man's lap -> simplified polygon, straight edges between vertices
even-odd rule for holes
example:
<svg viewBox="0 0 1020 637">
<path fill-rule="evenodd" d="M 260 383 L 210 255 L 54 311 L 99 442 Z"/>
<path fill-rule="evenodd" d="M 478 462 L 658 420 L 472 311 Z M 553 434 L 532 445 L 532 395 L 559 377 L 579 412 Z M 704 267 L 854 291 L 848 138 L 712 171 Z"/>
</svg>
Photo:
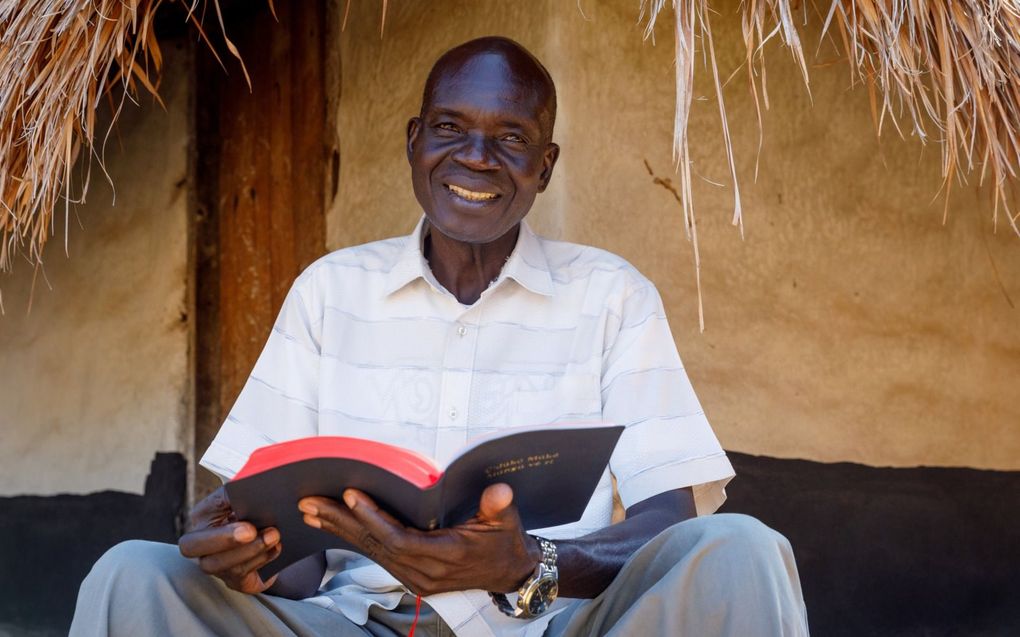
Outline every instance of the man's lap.
<svg viewBox="0 0 1020 637">
<path fill-rule="evenodd" d="M 755 560 L 767 559 L 779 576 L 768 579 L 766 586 L 784 587 L 781 570 L 796 572 L 788 542 L 783 537 L 751 517 L 728 514 L 719 514 L 692 519 L 670 527 L 648 542 L 631 557 L 606 591 L 594 600 L 578 600 L 553 618 L 545 634 L 549 636 L 607 634 L 615 629 L 624 635 L 652 630 L 652 634 L 671 634 L 680 607 L 707 615 L 711 621 L 700 626 L 701 634 L 724 634 L 730 631 L 716 619 L 731 612 L 727 601 L 742 578 L 742 569 L 753 568 Z M 296 635 L 407 635 L 413 613 L 412 597 L 392 612 L 374 608 L 367 627 L 358 626 L 339 613 L 308 602 L 267 595 L 247 595 L 231 590 L 180 554 L 175 545 L 130 540 L 115 547 L 100 559 L 82 587 L 78 608 L 97 603 L 97 586 L 116 589 L 116 596 L 107 597 L 110 626 L 116 625 L 116 634 L 153 634 L 175 631 L 174 618 L 165 617 L 175 604 L 203 617 L 211 634 Z M 426 608 L 416 635 L 450 634 L 438 615 Z M 787 614 L 792 614 L 797 602 L 803 610 L 798 583 L 786 596 L 792 599 Z M 763 630 L 760 634 L 807 634 L 794 624 L 790 629 Z M 76 624 L 81 634 L 92 634 L 93 627 L 80 623 L 76 612 Z M 154 610 L 165 604 L 163 613 Z"/>
</svg>

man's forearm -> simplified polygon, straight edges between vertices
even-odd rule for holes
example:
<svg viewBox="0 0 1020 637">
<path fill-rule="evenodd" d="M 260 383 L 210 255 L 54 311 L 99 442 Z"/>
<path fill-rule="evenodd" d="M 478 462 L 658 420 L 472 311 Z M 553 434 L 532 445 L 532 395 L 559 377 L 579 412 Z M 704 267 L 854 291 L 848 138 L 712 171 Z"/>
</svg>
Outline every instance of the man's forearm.
<svg viewBox="0 0 1020 637">
<path fill-rule="evenodd" d="M 660 494 L 628 509 L 625 520 L 580 538 L 555 541 L 558 555 L 557 562 L 559 573 L 559 594 L 564 597 L 579 598 L 594 598 L 606 589 L 633 553 L 663 530 L 672 525 L 696 515 L 692 490 L 688 488 Z"/>
</svg>

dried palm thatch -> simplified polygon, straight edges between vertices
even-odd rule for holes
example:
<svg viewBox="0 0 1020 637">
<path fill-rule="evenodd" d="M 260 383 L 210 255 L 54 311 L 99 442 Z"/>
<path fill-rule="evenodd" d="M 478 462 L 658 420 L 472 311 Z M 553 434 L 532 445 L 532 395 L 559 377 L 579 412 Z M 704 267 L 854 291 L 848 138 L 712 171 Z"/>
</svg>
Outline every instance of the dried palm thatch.
<svg viewBox="0 0 1020 637">
<path fill-rule="evenodd" d="M 56 212 L 62 209 L 66 240 L 70 204 L 82 201 L 88 189 L 91 161 L 84 162 L 84 174 L 72 193 L 71 171 L 82 148 L 101 160 L 101 149 L 96 151 L 96 111 L 105 97 L 112 107 L 111 129 L 126 99 L 135 99 L 143 89 L 158 99 L 157 87 L 162 58 L 152 21 L 163 0 L 3 0 L 0 4 L 0 222 L 0 271 L 9 270 L 16 255 L 23 254 L 37 267 L 42 261 L 42 248 L 55 232 Z M 192 0 L 187 15 L 204 39 L 197 13 L 199 0 Z M 228 39 L 227 46 L 237 56 L 236 50 Z M 219 16 L 219 6 L 214 0 L 213 4 Z"/>
<path fill-rule="evenodd" d="M 1020 233 L 1009 195 L 1020 161 L 1020 0 L 818 0 L 810 5 L 823 23 L 822 38 L 838 38 L 849 62 L 853 80 L 867 86 L 878 134 L 887 120 L 903 137 L 908 131 L 923 141 L 935 140 L 941 145 L 943 190 L 948 213 L 948 193 L 954 181 L 964 181 L 969 173 L 978 173 L 980 181 L 990 180 L 994 197 L 993 222 L 997 225 L 1001 211 L 1013 232 Z M 709 0 L 672 0 L 676 57 L 676 99 L 673 154 L 680 174 L 682 203 L 688 236 L 693 242 L 699 294 L 699 315 L 702 325 L 700 271 L 687 136 L 687 123 L 693 95 L 696 34 L 700 36 L 713 75 L 734 192 L 733 223 L 743 230 L 740 196 L 715 53 Z M 808 4 L 797 0 L 742 0 L 742 29 L 746 51 L 746 72 L 762 129 L 761 107 L 769 108 L 763 55 L 766 43 L 778 37 L 791 50 L 807 85 L 808 67 L 794 14 L 801 10 L 807 20 Z M 646 23 L 646 37 L 652 34 L 656 19 L 667 6 L 667 0 L 642 0 L 641 11 Z"/>
</svg>

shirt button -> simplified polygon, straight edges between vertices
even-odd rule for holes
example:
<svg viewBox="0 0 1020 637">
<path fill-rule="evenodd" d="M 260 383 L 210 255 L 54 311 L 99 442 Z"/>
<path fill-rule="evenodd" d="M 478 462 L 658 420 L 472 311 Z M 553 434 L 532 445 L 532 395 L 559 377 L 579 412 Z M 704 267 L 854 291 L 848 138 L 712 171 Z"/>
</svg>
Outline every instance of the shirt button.
<svg viewBox="0 0 1020 637">
<path fill-rule="evenodd" d="M 449 416 L 451 420 L 456 420 L 458 413 L 456 409 L 457 408 L 452 408 L 449 413 Z"/>
<path fill-rule="evenodd" d="M 462 337 L 466 335 L 467 331 L 466 327 L 462 325 L 458 326 L 457 331 L 458 335 Z"/>
</svg>

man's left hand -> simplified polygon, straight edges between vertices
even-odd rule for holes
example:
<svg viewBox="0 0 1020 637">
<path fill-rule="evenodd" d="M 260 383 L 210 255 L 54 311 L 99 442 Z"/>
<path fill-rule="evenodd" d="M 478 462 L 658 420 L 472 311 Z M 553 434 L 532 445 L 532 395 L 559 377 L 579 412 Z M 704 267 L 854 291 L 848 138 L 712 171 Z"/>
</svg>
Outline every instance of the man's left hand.
<svg viewBox="0 0 1020 637">
<path fill-rule="evenodd" d="M 392 516 L 378 507 L 365 493 L 349 488 L 342 494 L 345 505 L 324 497 L 307 497 L 298 502 L 306 524 L 333 533 L 358 548 L 361 552 L 380 565 L 416 594 L 426 595 L 459 590 L 478 589 L 495 592 L 509 592 L 516 589 L 532 572 L 541 559 L 540 546 L 523 530 L 513 498 L 512 488 L 505 484 L 495 484 L 483 491 L 477 515 L 462 525 L 433 531 L 425 531 L 403 526 Z"/>
</svg>

